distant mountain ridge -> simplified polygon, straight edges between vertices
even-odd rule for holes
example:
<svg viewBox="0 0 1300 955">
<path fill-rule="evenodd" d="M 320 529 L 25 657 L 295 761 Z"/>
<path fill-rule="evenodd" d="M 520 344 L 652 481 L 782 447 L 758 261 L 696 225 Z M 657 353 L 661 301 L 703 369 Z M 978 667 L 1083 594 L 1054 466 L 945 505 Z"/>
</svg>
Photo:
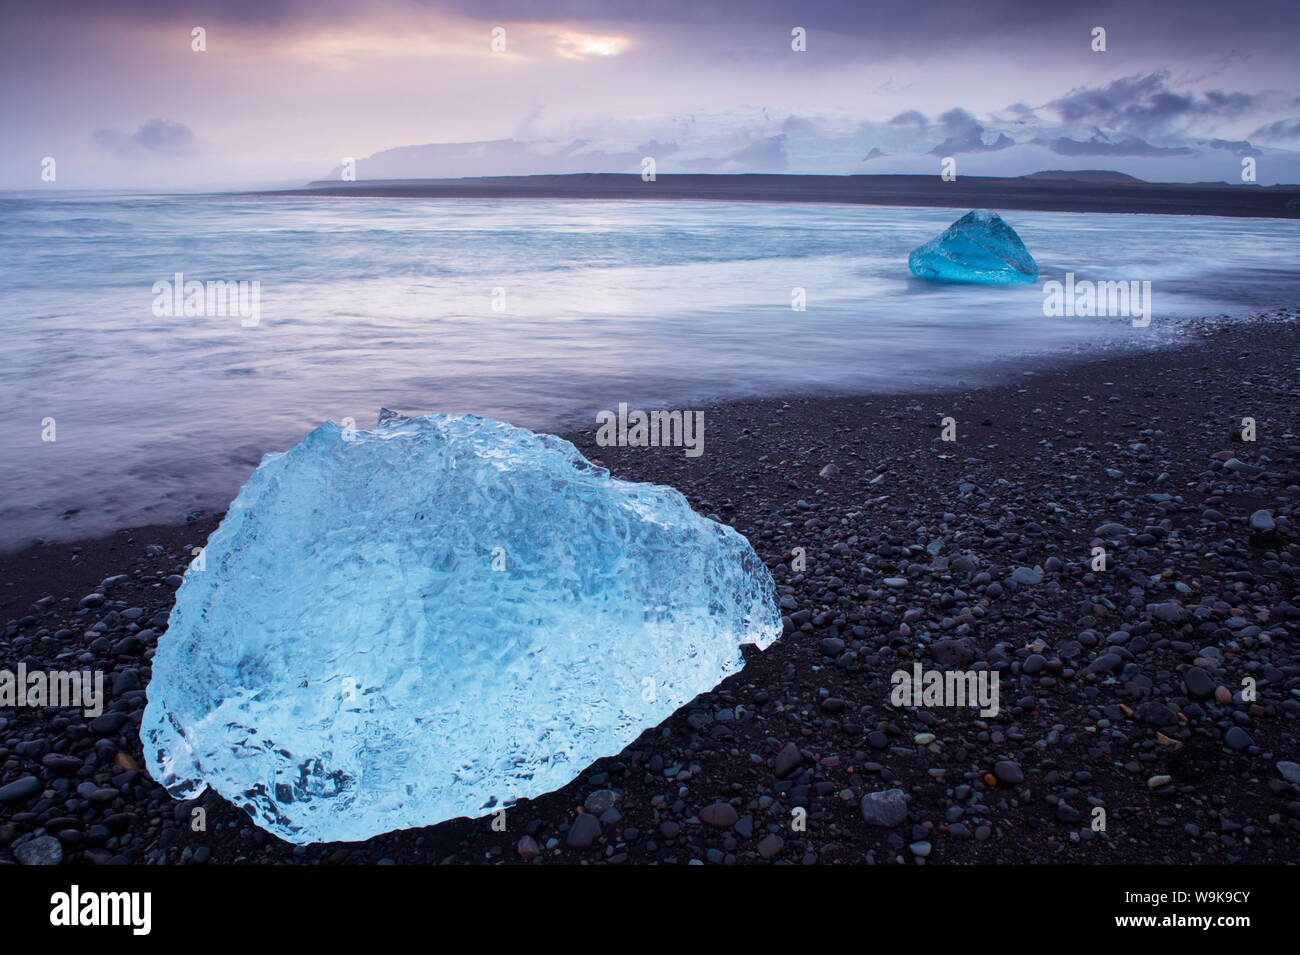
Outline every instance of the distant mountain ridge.
<svg viewBox="0 0 1300 955">
<path fill-rule="evenodd" d="M 347 171 L 358 180 L 399 180 L 579 174 L 640 174 L 652 167 L 655 174 L 677 174 L 922 175 L 939 172 L 940 162 L 955 161 L 957 176 L 1023 177 L 1029 179 L 1063 178 L 1083 182 L 1240 182 L 1243 157 L 1258 158 L 1258 179 L 1263 185 L 1300 181 L 1300 151 L 1259 148 L 1243 140 L 1183 140 L 1177 145 L 1158 145 L 1130 137 L 1108 138 L 1099 132 L 1089 139 L 1036 135 L 1021 139 L 990 129 L 934 140 L 940 131 L 911 125 L 822 123 L 767 120 L 741 126 L 703 116 L 677 126 L 627 128 L 565 138 L 510 138 L 397 146 L 350 160 Z M 341 162 L 321 178 L 340 180 L 345 170 Z M 1073 170 L 1059 166 L 1075 162 L 1090 168 Z M 1103 156 L 1106 169 L 1095 167 Z"/>
<path fill-rule="evenodd" d="M 629 200 L 691 200 L 831 203 L 1084 212 L 1106 212 L 1300 218 L 1300 186 L 1215 183 L 1150 183 L 1130 180 L 1057 178 L 961 176 L 949 182 L 936 175 L 659 174 L 652 182 L 632 173 L 582 173 L 527 176 L 492 176 L 313 182 L 303 189 L 272 191 L 260 195 L 360 196 L 394 198 L 447 198 Z"/>
</svg>

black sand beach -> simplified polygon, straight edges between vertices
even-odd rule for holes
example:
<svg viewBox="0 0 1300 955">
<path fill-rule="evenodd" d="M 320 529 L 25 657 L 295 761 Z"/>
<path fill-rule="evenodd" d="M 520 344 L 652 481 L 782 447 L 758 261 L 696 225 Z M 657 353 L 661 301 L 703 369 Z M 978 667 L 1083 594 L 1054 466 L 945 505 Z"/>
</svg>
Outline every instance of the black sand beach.
<svg viewBox="0 0 1300 955">
<path fill-rule="evenodd" d="M 566 436 L 620 477 L 669 484 L 746 535 L 775 574 L 787 633 L 765 653 L 747 652 L 748 666 L 561 790 L 510 808 L 503 833 L 483 818 L 384 835 L 363 843 L 295 848 L 265 833 L 218 795 L 206 793 L 207 832 L 191 831 L 189 806 L 175 802 L 144 772 L 138 735 L 155 647 L 190 553 L 216 525 L 215 515 L 185 526 L 127 529 L 102 540 L 38 546 L 0 558 L 0 667 L 105 669 L 111 704 L 93 721 L 72 710 L 13 708 L 0 714 L 0 860 L 88 863 L 721 863 L 1293 863 L 1300 853 L 1300 622 L 1296 506 L 1300 498 L 1300 324 L 1291 310 L 1244 324 L 1208 326 L 1180 350 L 1110 358 L 988 389 L 948 394 L 747 401 L 708 410 L 704 455 L 687 459 L 679 449 L 596 448 L 593 431 Z M 1002 712 L 986 721 L 971 710 L 891 707 L 890 673 L 914 666 L 999 671 Z M 907 801 L 904 819 L 863 811 L 862 797 L 894 789 Z M 956 418 L 957 442 L 940 441 L 941 417 Z M 1241 441 L 1242 418 L 1254 418 L 1257 441 Z M 1106 547 L 1108 569 L 1090 568 L 1096 545 Z M 807 569 L 790 569 L 794 548 L 804 548 Z M 805 830 L 790 826 L 798 807 L 807 810 Z"/>
<path fill-rule="evenodd" d="M 301 189 L 266 191 L 252 195 L 412 198 L 617 199 L 751 201 L 887 205 L 1024 210 L 1300 218 L 1300 186 L 1210 183 L 1158 183 L 1056 178 L 960 176 L 947 182 L 938 175 L 859 175 L 829 176 L 774 174 L 664 174 L 649 182 L 630 174 L 573 174 L 449 179 L 316 181 Z"/>
</svg>

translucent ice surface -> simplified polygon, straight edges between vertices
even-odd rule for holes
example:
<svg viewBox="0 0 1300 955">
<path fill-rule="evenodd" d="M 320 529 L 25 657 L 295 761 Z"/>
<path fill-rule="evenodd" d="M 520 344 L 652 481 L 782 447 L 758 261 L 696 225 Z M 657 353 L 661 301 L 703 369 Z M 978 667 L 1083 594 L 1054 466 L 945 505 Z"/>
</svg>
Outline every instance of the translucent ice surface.
<svg viewBox="0 0 1300 955">
<path fill-rule="evenodd" d="M 1039 273 L 1038 266 L 1015 231 L 998 214 L 985 210 L 974 210 L 955 222 L 939 236 L 914 250 L 909 257 L 909 267 L 912 273 L 921 278 L 994 284 L 1004 284 L 1035 281 Z"/>
<path fill-rule="evenodd" d="M 378 428 L 358 431 L 323 423 L 286 454 L 269 455 L 250 477 L 179 590 L 167 631 L 158 644 L 141 735 L 150 772 L 178 798 L 192 798 L 209 786 L 246 810 L 259 825 L 293 843 L 363 839 L 387 831 L 491 812 L 495 807 L 562 787 L 597 758 L 617 753 L 642 732 L 743 666 L 741 643 L 766 648 L 782 631 L 772 578 L 745 538 L 730 528 L 696 514 L 674 488 L 616 480 L 566 442 L 484 417 L 434 415 L 413 419 L 384 415 Z"/>
</svg>

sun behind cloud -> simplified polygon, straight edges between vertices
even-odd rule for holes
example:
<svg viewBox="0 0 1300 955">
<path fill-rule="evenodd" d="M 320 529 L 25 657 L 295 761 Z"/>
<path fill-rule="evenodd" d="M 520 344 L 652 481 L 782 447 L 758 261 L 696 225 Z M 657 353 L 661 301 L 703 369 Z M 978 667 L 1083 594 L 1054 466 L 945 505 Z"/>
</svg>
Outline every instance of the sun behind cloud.
<svg viewBox="0 0 1300 955">
<path fill-rule="evenodd" d="M 574 59 L 584 59 L 594 57 L 618 56 L 627 49 L 629 42 L 627 38 L 619 36 L 603 36 L 570 32 L 566 32 L 556 36 L 556 50 L 563 57 Z"/>
</svg>

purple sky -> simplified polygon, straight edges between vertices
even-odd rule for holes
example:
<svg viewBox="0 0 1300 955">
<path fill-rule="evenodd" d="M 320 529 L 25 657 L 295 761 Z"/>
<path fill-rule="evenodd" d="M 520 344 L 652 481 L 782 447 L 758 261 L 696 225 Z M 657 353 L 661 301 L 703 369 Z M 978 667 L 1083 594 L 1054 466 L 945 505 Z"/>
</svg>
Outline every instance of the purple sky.
<svg viewBox="0 0 1300 955">
<path fill-rule="evenodd" d="M 394 147 L 516 138 L 536 145 L 524 150 L 376 158 L 369 174 L 472 174 L 479 155 L 485 171 L 639 171 L 633 160 L 650 150 L 665 171 L 936 172 L 939 154 L 955 154 L 965 173 L 1015 173 L 1041 168 L 1121 168 L 1150 179 L 1235 179 L 1242 155 L 1256 156 L 1262 182 L 1300 180 L 1299 2 L 1278 0 L 1233 4 L 1195 0 L 1144 3 L 962 2 L 706 2 L 534 2 L 507 0 L 357 2 L 272 0 L 79 2 L 49 0 L 7 13 L 0 47 L 1 189 L 41 188 L 41 159 L 57 159 L 57 188 L 167 188 L 299 182 L 324 177 L 345 157 L 365 158 Z M 807 29 L 807 52 L 791 51 L 793 27 Z M 1092 52 L 1091 30 L 1107 29 L 1107 52 Z M 505 27 L 506 52 L 490 49 L 493 27 Z M 190 49 L 194 27 L 206 30 L 206 51 Z"/>
</svg>

